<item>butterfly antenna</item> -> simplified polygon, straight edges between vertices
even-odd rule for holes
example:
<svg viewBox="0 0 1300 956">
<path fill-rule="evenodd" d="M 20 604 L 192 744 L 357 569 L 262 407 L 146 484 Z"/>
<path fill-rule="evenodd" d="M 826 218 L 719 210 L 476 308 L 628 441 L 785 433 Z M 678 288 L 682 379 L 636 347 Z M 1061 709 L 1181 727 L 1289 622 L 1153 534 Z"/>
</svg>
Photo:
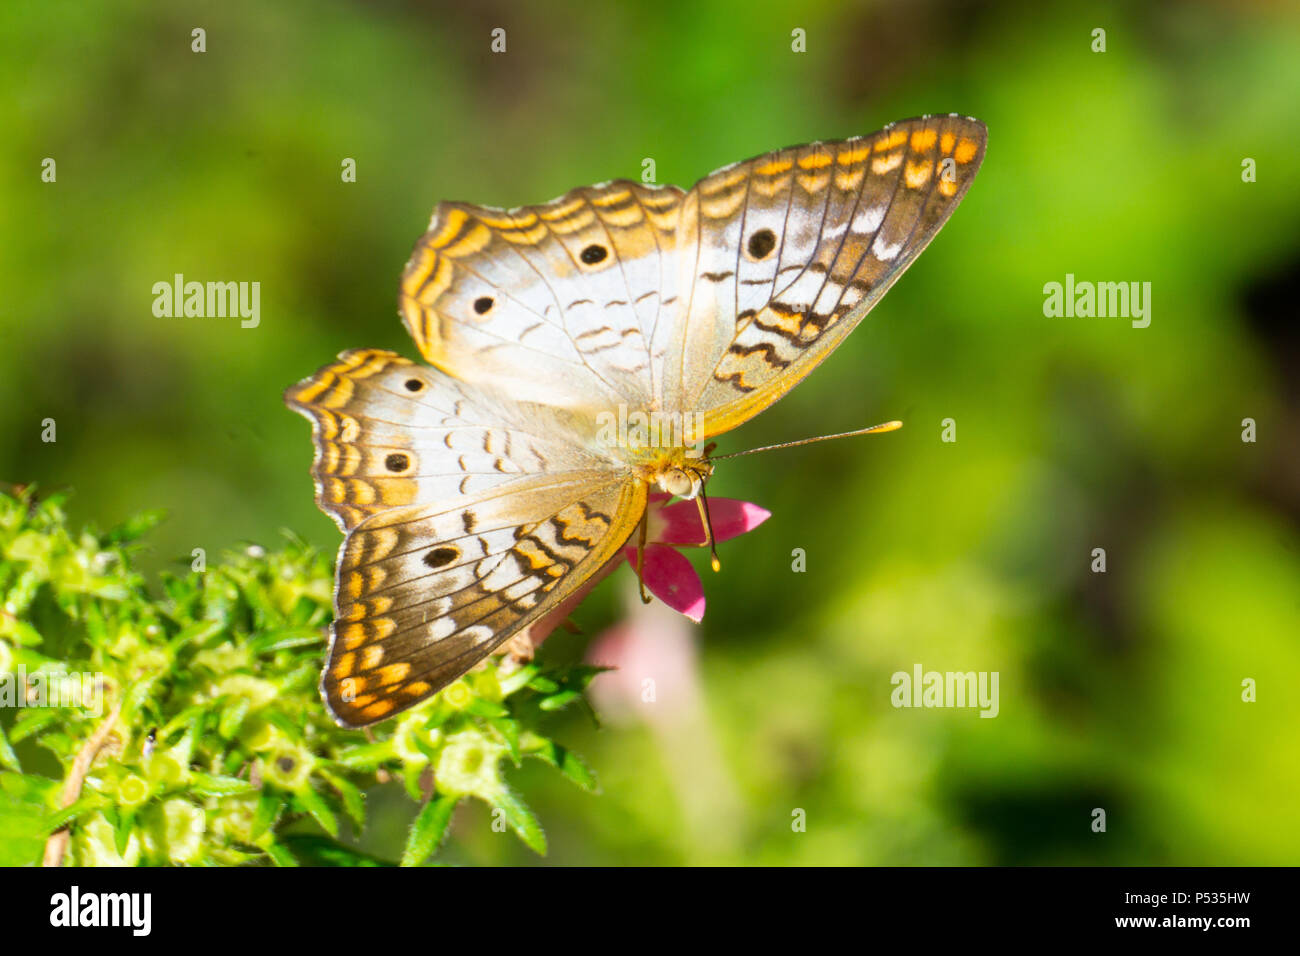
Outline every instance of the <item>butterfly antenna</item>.
<svg viewBox="0 0 1300 956">
<path fill-rule="evenodd" d="M 636 570 L 642 604 L 650 604 L 651 600 L 646 590 L 644 579 L 644 558 L 647 536 L 649 507 L 647 506 L 643 513 L 639 527 L 636 564 Z"/>
<path fill-rule="evenodd" d="M 701 518 L 707 537 L 705 544 L 710 548 L 711 556 L 711 565 L 714 572 L 720 571 L 720 562 L 716 551 L 716 547 L 707 500 L 703 484 L 701 484 L 696 500 Z"/>
<path fill-rule="evenodd" d="M 713 457 L 712 461 L 722 460 L 774 450 L 799 446 L 829 440 L 893 431 L 902 427 L 902 422 L 896 420 L 849 432 L 814 437 L 756 448 Z"/>
</svg>

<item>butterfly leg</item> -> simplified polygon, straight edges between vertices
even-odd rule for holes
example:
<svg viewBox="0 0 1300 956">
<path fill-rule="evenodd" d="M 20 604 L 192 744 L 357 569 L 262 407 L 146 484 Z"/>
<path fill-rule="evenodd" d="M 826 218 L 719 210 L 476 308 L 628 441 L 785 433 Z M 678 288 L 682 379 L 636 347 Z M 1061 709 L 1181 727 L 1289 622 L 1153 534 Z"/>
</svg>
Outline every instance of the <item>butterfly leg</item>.
<svg viewBox="0 0 1300 956">
<path fill-rule="evenodd" d="M 720 563 L 716 550 L 716 546 L 705 492 L 702 482 L 698 493 L 695 499 L 706 534 L 705 544 L 710 548 L 711 556 L 711 567 L 714 572 L 720 571 Z"/>
<path fill-rule="evenodd" d="M 642 516 L 639 527 L 638 538 L 636 568 L 641 599 L 644 604 L 650 604 L 651 600 L 646 590 L 644 579 L 644 557 L 647 537 L 649 508 L 647 506 Z"/>
<path fill-rule="evenodd" d="M 503 648 L 504 652 L 508 654 L 513 670 L 532 661 L 535 653 L 535 647 L 528 628 L 516 634 L 507 641 Z"/>
</svg>

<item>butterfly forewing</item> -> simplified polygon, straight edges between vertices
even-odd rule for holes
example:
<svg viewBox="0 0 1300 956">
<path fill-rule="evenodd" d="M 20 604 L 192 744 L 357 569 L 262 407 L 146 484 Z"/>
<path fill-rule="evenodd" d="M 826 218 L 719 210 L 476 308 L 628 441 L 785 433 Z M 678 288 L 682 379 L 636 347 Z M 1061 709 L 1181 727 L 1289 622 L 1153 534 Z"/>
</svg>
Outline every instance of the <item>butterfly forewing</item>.
<svg viewBox="0 0 1300 956">
<path fill-rule="evenodd" d="M 704 413 L 706 435 L 723 433 L 768 407 L 802 379 L 839 344 L 939 231 L 969 186 L 983 158 L 987 131 L 980 122 L 955 115 L 903 121 L 869 137 L 783 150 L 713 174 L 694 187 L 685 204 L 683 229 L 693 228 L 703 252 L 679 337 L 688 344 L 683 353 L 682 409 Z M 697 208 L 698 223 L 684 221 Z"/>
<path fill-rule="evenodd" d="M 613 407 L 619 403 L 648 404 L 653 398 L 651 338 L 662 315 L 676 308 L 679 268 L 674 244 L 681 190 L 620 181 L 574 190 L 550 203 L 509 211 L 458 203 L 440 203 L 429 228 L 418 244 L 403 276 L 400 299 L 402 315 L 425 359 L 455 376 L 505 388 L 520 397 L 560 407 Z"/>
</svg>

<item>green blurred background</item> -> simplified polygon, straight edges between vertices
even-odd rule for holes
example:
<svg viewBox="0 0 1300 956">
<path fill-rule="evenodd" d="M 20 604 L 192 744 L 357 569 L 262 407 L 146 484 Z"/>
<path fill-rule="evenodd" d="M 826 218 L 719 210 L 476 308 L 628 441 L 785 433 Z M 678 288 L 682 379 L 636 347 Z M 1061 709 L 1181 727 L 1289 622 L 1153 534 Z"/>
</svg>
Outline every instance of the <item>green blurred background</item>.
<svg viewBox="0 0 1300 956">
<path fill-rule="evenodd" d="M 703 730 L 717 752 L 684 760 L 678 739 L 633 721 L 596 728 L 580 714 L 560 716 L 556 735 L 590 760 L 605 792 L 587 796 L 544 769 L 513 774 L 551 836 L 550 862 L 1296 864 L 1300 855 L 1300 341 L 1295 324 L 1300 258 L 1300 15 L 1294 5 L 914 2 L 692 3 L 331 2 L 5 3 L 0 22 L 0 479 L 75 489 L 74 518 L 106 524 L 155 506 L 171 511 L 146 564 L 152 571 L 248 541 L 272 546 L 286 527 L 333 551 L 339 533 L 311 502 L 308 425 L 281 405 L 281 390 L 350 346 L 415 351 L 394 312 L 398 274 L 439 197 L 507 206 L 543 201 L 577 185 L 639 173 L 653 157 L 659 181 L 688 185 L 715 167 L 779 146 L 864 133 L 917 113 L 959 111 L 986 121 L 990 147 L 980 178 L 941 236 L 842 349 L 784 401 L 724 441 L 723 451 L 903 418 L 903 432 L 738 460 L 720 468 L 710 492 L 760 502 L 775 516 L 722 554 L 724 573 L 705 577 L 709 611 L 697 630 Z M 261 327 L 244 330 L 235 319 L 155 319 L 151 286 L 180 272 L 193 279 L 261 281 Z M 1001 714 L 891 708 L 890 674 L 924 668 L 1000 672 Z M 1152 282 L 1152 325 L 1134 330 L 1125 319 L 1043 317 L 1043 284 L 1078 279 Z M 535 861 L 477 807 L 462 812 L 444 859 L 471 863 Z M 620 617 L 623 573 L 602 585 L 576 616 L 589 636 Z M 390 854 L 411 809 L 396 799 L 364 840 Z M 561 636 L 544 653 L 577 656 L 588 637 Z M 507 29 L 507 53 L 488 52 L 492 28 Z M 1107 549 L 1108 573 L 1089 572 L 1094 547 Z M 207 30 L 207 53 L 190 52 L 192 28 Z M 1107 833 L 1091 832 L 1092 808 L 1107 809 Z M 806 549 L 807 573 L 791 573 L 791 549 Z M 40 182 L 43 158 L 57 160 L 57 183 Z M 343 158 L 356 159 L 357 183 L 340 182 Z M 1242 703 L 1242 679 L 1258 681 L 1258 702 Z M 41 442 L 42 419 L 57 420 L 57 443 Z M 791 52 L 792 29 L 807 31 L 807 53 Z M 957 442 L 940 442 L 942 419 L 956 420 Z M 1242 182 L 1243 158 L 1257 161 L 1258 182 Z M 1245 417 L 1257 421 L 1258 442 L 1240 440 Z M 794 808 L 806 810 L 807 832 L 791 832 Z"/>
</svg>

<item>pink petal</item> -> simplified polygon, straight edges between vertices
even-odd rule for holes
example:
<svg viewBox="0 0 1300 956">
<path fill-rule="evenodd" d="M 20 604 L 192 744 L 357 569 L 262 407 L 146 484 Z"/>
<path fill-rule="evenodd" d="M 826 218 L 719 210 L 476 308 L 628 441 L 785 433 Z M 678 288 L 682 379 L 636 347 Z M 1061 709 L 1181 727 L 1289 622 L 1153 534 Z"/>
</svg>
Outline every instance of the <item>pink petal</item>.
<svg viewBox="0 0 1300 956">
<path fill-rule="evenodd" d="M 653 539 L 664 544 L 701 546 L 705 543 L 706 537 L 696 501 L 684 500 L 659 508 L 657 516 L 660 520 L 660 526 Z M 716 542 L 723 542 L 753 529 L 770 517 L 770 512 L 752 503 L 728 498 L 708 498 L 708 507 Z"/>
<path fill-rule="evenodd" d="M 690 562 L 685 556 L 667 545 L 650 544 L 645 548 L 643 575 L 647 590 L 674 610 L 678 611 L 697 623 L 702 620 L 705 609 L 705 600 L 702 583 Z M 635 545 L 624 548 L 624 554 L 635 572 L 637 552 Z"/>
<path fill-rule="evenodd" d="M 598 674 L 588 690 L 601 717 L 624 723 L 640 720 L 650 724 L 673 725 L 698 715 L 700 694 L 691 624 L 665 606 L 657 603 L 635 607 L 622 622 L 596 636 L 588 647 L 585 658 L 588 663 L 615 669 Z M 646 678 L 655 680 L 658 689 L 652 701 L 645 700 L 643 696 Z"/>
</svg>

